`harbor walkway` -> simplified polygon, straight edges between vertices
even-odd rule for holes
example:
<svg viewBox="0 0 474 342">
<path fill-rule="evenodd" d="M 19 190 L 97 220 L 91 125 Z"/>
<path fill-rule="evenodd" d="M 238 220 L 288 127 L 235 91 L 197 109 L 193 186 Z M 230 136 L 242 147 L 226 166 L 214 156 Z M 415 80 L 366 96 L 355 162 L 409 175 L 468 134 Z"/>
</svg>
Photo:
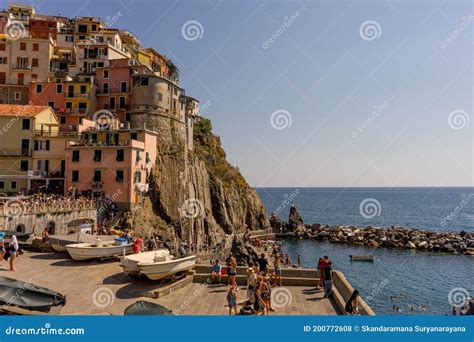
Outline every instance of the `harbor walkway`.
<svg viewBox="0 0 474 342">
<path fill-rule="evenodd" d="M 66 253 L 52 254 L 27 252 L 17 258 L 16 272 L 8 272 L 8 264 L 4 260 L 0 267 L 0 275 L 28 282 L 54 290 L 66 296 L 67 303 L 61 311 L 61 315 L 122 315 L 126 307 L 138 300 L 144 300 L 161 304 L 172 310 L 174 314 L 183 315 L 225 315 L 229 313 L 226 305 L 226 286 L 210 286 L 197 283 L 192 283 L 161 298 L 154 299 L 146 297 L 146 293 L 157 288 L 157 282 L 134 279 L 124 275 L 118 261 L 96 261 L 80 262 L 71 260 Z M 308 286 L 289 286 L 283 288 L 280 293 L 275 292 L 275 312 L 271 315 L 335 315 L 336 311 L 332 302 L 324 297 L 322 292 Z M 245 299 L 245 289 L 238 292 L 240 303 Z"/>
</svg>

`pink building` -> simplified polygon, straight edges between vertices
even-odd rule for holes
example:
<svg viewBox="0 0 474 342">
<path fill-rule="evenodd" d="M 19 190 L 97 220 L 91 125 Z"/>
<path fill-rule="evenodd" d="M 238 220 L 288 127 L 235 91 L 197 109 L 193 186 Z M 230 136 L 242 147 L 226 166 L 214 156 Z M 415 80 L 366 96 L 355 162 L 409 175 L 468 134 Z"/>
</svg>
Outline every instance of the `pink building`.
<svg viewBox="0 0 474 342">
<path fill-rule="evenodd" d="M 102 109 L 106 109 L 116 114 L 118 119 L 122 122 L 130 122 L 131 95 L 132 75 L 139 72 L 144 72 L 148 68 L 144 65 L 140 65 L 136 59 L 130 58 L 123 58 L 121 59 L 110 60 L 108 67 L 100 67 L 96 68 L 96 79 L 98 86 L 97 94 L 98 100 L 98 110 Z"/>
<path fill-rule="evenodd" d="M 98 129 L 89 130 L 81 133 L 79 140 L 67 142 L 66 151 L 66 187 L 69 189 L 75 186 L 79 193 L 90 194 L 97 196 L 104 195 L 109 198 L 122 209 L 130 209 L 140 201 L 140 196 L 147 192 L 152 168 L 156 161 L 156 155 L 157 133 L 144 129 L 131 131 L 128 127 L 123 129 L 102 130 Z"/>
</svg>

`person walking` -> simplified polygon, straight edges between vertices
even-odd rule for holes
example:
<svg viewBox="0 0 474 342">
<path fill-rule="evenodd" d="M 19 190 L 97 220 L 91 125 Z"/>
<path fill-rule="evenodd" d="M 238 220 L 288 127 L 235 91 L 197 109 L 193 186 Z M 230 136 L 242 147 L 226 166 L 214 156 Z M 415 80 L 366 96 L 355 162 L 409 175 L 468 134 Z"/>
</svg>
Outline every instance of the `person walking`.
<svg viewBox="0 0 474 342">
<path fill-rule="evenodd" d="M 8 250 L 9 255 L 10 271 L 16 271 L 16 269 L 14 267 L 14 262 L 16 259 L 17 253 L 19 249 L 19 245 L 17 239 L 18 238 L 14 235 L 12 235 L 10 241 Z"/>
</svg>

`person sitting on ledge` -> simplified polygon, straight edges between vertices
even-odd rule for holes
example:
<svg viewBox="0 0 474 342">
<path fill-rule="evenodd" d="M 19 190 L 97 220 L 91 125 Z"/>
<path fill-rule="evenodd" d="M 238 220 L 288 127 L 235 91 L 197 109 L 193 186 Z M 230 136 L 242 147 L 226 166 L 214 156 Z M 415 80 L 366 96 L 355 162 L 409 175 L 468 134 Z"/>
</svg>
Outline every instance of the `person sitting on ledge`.
<svg viewBox="0 0 474 342">
<path fill-rule="evenodd" d="M 358 315 L 359 305 L 359 298 L 360 296 L 359 291 L 356 290 L 355 289 L 345 305 L 345 310 L 348 315 Z"/>
<path fill-rule="evenodd" d="M 211 278 L 211 284 L 220 284 L 221 276 L 221 265 L 219 264 L 219 260 L 216 259 L 215 262 L 212 267 Z"/>
</svg>

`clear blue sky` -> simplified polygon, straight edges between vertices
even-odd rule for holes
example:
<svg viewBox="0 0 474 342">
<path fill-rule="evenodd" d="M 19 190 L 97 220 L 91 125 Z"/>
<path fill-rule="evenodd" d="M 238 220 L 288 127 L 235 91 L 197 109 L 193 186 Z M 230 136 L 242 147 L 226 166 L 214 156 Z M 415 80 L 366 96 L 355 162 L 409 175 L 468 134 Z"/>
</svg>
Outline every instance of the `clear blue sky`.
<svg viewBox="0 0 474 342">
<path fill-rule="evenodd" d="M 122 15 L 116 22 L 115 27 L 132 31 L 147 46 L 152 46 L 174 60 L 181 71 L 181 83 L 189 95 L 199 98 L 202 104 L 209 103 L 202 115 L 212 118 L 215 132 L 220 135 L 230 161 L 238 166 L 252 186 L 473 186 L 473 170 L 472 41 L 473 13 L 470 1 L 315 1 L 183 1 L 130 1 L 49 0 L 35 1 L 40 13 L 112 17 L 120 11 Z M 278 130 L 271 125 L 271 114 L 278 110 L 285 110 L 291 117 L 291 126 Z M 203 27 L 197 40 L 183 39 L 182 26 L 190 20 L 195 20 Z M 367 31 L 360 25 L 370 20 Z M 272 43 L 267 42 L 271 36 L 277 37 Z"/>
</svg>

